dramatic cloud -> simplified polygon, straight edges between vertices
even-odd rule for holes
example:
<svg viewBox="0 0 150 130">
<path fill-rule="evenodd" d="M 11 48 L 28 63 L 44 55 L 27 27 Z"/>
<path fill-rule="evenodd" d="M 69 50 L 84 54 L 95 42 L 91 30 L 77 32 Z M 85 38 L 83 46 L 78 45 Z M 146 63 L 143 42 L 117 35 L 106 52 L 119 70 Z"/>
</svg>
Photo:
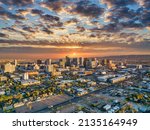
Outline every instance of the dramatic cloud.
<svg viewBox="0 0 150 130">
<path fill-rule="evenodd" d="M 47 8 L 51 10 L 53 10 L 57 12 L 57 11 L 61 11 L 64 4 L 66 3 L 65 0 L 47 0 L 46 2 L 42 2 L 41 5 L 43 7 Z"/>
<path fill-rule="evenodd" d="M 12 48 L 19 50 L 18 48 L 28 48 L 27 51 L 37 51 L 44 52 L 48 48 L 53 52 L 65 52 L 62 50 L 72 50 L 73 48 L 77 51 L 90 54 L 94 53 L 97 54 L 109 52 L 109 50 L 114 54 L 127 52 L 128 53 L 134 52 L 139 53 L 149 53 L 150 45 L 150 0 L 0 0 L 0 51 L 4 53 L 5 47 L 8 50 Z"/>
<path fill-rule="evenodd" d="M 77 26 L 77 30 L 80 32 L 84 32 L 85 30 L 85 28 L 80 26 Z"/>
<path fill-rule="evenodd" d="M 75 24 L 79 22 L 79 20 L 75 18 L 73 18 L 65 22 L 65 24 Z"/>
<path fill-rule="evenodd" d="M 19 9 L 15 12 L 19 12 L 18 13 L 25 16 L 26 15 L 30 13 L 29 9 Z"/>
<path fill-rule="evenodd" d="M 33 4 L 34 2 L 34 0 L 1 0 L 0 2 L 5 4 L 8 5 L 20 6 L 24 6 Z"/>
<path fill-rule="evenodd" d="M 43 15 L 40 17 L 46 21 L 52 22 L 56 22 L 60 21 L 60 18 L 59 17 L 47 14 L 45 15 Z"/>
<path fill-rule="evenodd" d="M 134 0 L 136 1 L 142 6 L 146 8 L 150 8 L 150 1 L 148 0 Z"/>
<path fill-rule="evenodd" d="M 126 6 L 129 5 L 136 4 L 135 0 L 100 0 L 103 2 L 101 3 L 107 4 L 109 8 L 114 7 Z"/>
<path fill-rule="evenodd" d="M 33 33 L 34 33 L 38 30 L 31 27 L 25 26 L 27 27 L 23 27 L 23 30 Z"/>
<path fill-rule="evenodd" d="M 4 8 L 0 6 L 0 11 L 4 10 Z"/>
<path fill-rule="evenodd" d="M 12 13 L 5 10 L 0 10 L 0 19 L 8 20 L 9 19 L 20 20 L 24 20 L 26 19 L 22 16 L 16 15 L 17 14 L 12 14 Z"/>
<path fill-rule="evenodd" d="M 76 5 L 76 8 L 72 11 L 74 11 L 79 14 L 84 15 L 82 16 L 96 17 L 101 16 L 99 15 L 103 14 L 104 10 L 105 9 L 98 6 L 97 5 L 92 3 L 88 0 L 83 0 L 79 1 Z"/>
<path fill-rule="evenodd" d="M 41 10 L 36 9 L 32 9 L 31 12 L 32 14 L 37 15 L 42 15 L 44 12 Z"/>
<path fill-rule="evenodd" d="M 5 38 L 9 38 L 9 35 L 2 33 L 0 33 L 0 37 Z"/>
<path fill-rule="evenodd" d="M 48 29 L 48 28 L 45 27 L 41 30 L 44 32 L 48 34 L 55 34 L 53 32 Z"/>
</svg>

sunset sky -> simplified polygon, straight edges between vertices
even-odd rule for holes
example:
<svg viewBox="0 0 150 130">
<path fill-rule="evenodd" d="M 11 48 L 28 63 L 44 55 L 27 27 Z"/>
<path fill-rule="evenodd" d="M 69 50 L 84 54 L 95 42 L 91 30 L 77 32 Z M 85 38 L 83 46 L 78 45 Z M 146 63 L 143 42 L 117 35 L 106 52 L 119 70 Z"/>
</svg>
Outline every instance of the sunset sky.
<svg viewBox="0 0 150 130">
<path fill-rule="evenodd" d="M 77 57 L 81 56 L 86 57 L 93 57 L 115 55 L 127 55 L 146 54 L 150 54 L 150 0 L 0 0 L 0 58 L 61 58 L 67 55 L 73 57 Z"/>
</svg>

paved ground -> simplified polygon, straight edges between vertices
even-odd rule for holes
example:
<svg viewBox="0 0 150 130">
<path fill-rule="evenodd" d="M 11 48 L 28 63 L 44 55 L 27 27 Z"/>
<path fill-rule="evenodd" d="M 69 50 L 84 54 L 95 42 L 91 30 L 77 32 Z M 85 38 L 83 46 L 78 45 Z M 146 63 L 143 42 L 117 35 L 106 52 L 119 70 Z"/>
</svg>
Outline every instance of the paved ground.
<svg viewBox="0 0 150 130">
<path fill-rule="evenodd" d="M 31 113 L 42 109 L 46 107 L 55 105 L 70 99 L 70 97 L 66 95 L 54 95 L 56 96 L 51 96 L 46 99 L 39 101 L 34 102 L 29 105 L 25 105 L 17 108 L 15 109 L 17 113 L 30 113 L 31 111 Z"/>
</svg>

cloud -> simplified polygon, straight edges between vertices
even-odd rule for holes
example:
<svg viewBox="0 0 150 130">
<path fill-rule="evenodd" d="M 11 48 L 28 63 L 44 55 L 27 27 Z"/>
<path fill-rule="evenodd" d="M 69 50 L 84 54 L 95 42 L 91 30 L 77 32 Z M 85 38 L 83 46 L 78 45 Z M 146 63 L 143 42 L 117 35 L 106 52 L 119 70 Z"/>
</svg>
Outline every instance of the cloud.
<svg viewBox="0 0 150 130">
<path fill-rule="evenodd" d="M 25 20 L 25 18 L 24 17 L 19 15 L 13 14 L 12 13 L 5 10 L 0 10 L 0 19 L 9 20 L 9 19 L 20 20 Z"/>
<path fill-rule="evenodd" d="M 0 11 L 4 10 L 4 8 L 0 6 Z"/>
<path fill-rule="evenodd" d="M 104 8 L 100 7 L 93 3 L 92 3 L 88 0 L 84 1 L 86 0 L 82 0 L 76 3 L 76 8 L 71 12 L 74 12 L 81 15 L 89 17 L 93 17 L 92 18 L 94 17 L 97 18 L 98 17 L 104 13 Z"/>
<path fill-rule="evenodd" d="M 109 24 L 104 26 L 101 30 L 108 32 L 117 32 L 121 30 L 122 28 L 123 27 L 119 24 L 115 23 L 111 23 Z"/>
<path fill-rule="evenodd" d="M 140 18 L 139 18 L 143 24 L 147 26 L 148 25 L 149 27 L 150 23 L 150 10 L 143 10 L 143 12 L 141 14 Z"/>
<path fill-rule="evenodd" d="M 150 1 L 148 0 L 134 0 L 141 5 L 141 6 L 146 8 L 150 8 Z"/>
<path fill-rule="evenodd" d="M 104 18 L 105 20 L 103 21 L 109 22 L 105 27 L 106 30 L 108 28 L 109 31 L 108 25 L 109 26 L 112 28 L 112 23 L 113 24 L 115 28 L 114 29 L 115 30 L 116 30 L 116 26 L 118 28 L 117 26 L 122 27 L 122 29 L 131 28 L 139 29 L 143 29 L 149 26 L 150 24 L 150 10 L 146 9 L 142 7 L 138 7 L 137 9 L 133 9 L 129 7 L 128 7 L 124 5 L 130 4 L 136 2 L 134 1 L 127 2 L 127 1 L 128 0 L 124 1 L 125 2 L 127 3 L 125 4 L 119 4 L 121 5 L 114 3 L 118 1 L 109 1 L 110 2 L 113 8 L 109 9 L 105 14 Z M 108 2 L 107 0 L 105 0 L 106 4 Z M 119 32 L 120 30 L 120 29 L 118 30 Z M 114 30 L 112 29 L 110 29 L 112 30 Z M 122 3 L 123 1 L 121 2 Z"/>
<path fill-rule="evenodd" d="M 60 20 L 61 19 L 57 16 L 55 16 L 47 14 L 45 15 L 41 15 L 41 18 L 46 21 L 53 22 L 59 22 Z"/>
<path fill-rule="evenodd" d="M 18 9 L 16 12 L 20 14 L 25 16 L 29 14 L 34 15 L 41 15 L 45 13 L 41 10 L 37 9 L 28 8 L 26 9 Z"/>
<path fill-rule="evenodd" d="M 71 19 L 65 22 L 67 24 L 74 23 L 78 23 L 80 21 L 78 19 L 74 18 Z"/>
<path fill-rule="evenodd" d="M 33 15 L 42 15 L 44 12 L 42 10 L 36 9 L 32 9 L 31 12 Z"/>
<path fill-rule="evenodd" d="M 0 33 L 0 37 L 5 38 L 9 38 L 9 35 L 8 34 Z"/>
<path fill-rule="evenodd" d="M 77 28 L 78 32 L 84 32 L 86 29 L 83 27 L 79 26 L 75 27 Z"/>
<path fill-rule="evenodd" d="M 35 32 L 36 31 L 31 28 L 29 27 L 24 27 L 24 29 L 23 30 L 14 28 L 12 27 L 7 27 L 2 29 L 5 31 L 12 32 L 22 35 L 25 39 L 30 39 L 34 37 Z M 31 33 L 28 33 L 28 34 L 23 31 L 27 31 Z M 12 41 L 13 41 L 13 40 L 12 39 Z"/>
<path fill-rule="evenodd" d="M 50 34 L 54 34 L 52 31 L 45 27 L 43 27 L 42 31 L 49 35 Z"/>
<path fill-rule="evenodd" d="M 31 32 L 29 33 L 34 33 L 38 31 L 38 29 L 37 28 L 33 28 L 28 26 L 23 27 L 23 30 L 26 31 Z"/>
<path fill-rule="evenodd" d="M 107 19 L 110 19 L 111 22 L 118 22 L 118 21 L 123 19 L 123 21 L 127 21 L 128 20 L 133 19 L 138 16 L 138 12 L 128 8 L 129 7 L 126 7 L 122 6 L 124 7 L 119 7 L 111 9 L 108 15 Z"/>
<path fill-rule="evenodd" d="M 63 22 L 60 21 L 60 17 L 58 16 L 56 16 L 48 14 L 42 14 L 44 15 L 40 15 L 41 20 L 40 18 L 42 25 L 42 26 L 46 26 L 50 28 L 55 27 L 62 27 L 63 26 Z"/>
<path fill-rule="evenodd" d="M 102 0 L 100 1 L 108 6 L 108 8 L 117 7 L 130 5 L 134 4 L 138 4 L 134 1 L 136 0 Z"/>
<path fill-rule="evenodd" d="M 5 4 L 9 6 L 9 5 L 16 6 L 25 6 L 30 5 L 34 3 L 34 0 L 1 0 L 1 3 Z"/>
<path fill-rule="evenodd" d="M 22 15 L 27 16 L 25 15 L 30 14 L 30 10 L 28 9 L 19 9 L 15 12 L 17 12 Z"/>
<path fill-rule="evenodd" d="M 64 4 L 66 3 L 65 0 L 60 0 L 62 1 L 56 0 L 48 0 L 45 2 L 41 2 L 41 6 L 49 9 L 50 10 L 52 10 L 58 12 L 62 10 Z"/>
</svg>

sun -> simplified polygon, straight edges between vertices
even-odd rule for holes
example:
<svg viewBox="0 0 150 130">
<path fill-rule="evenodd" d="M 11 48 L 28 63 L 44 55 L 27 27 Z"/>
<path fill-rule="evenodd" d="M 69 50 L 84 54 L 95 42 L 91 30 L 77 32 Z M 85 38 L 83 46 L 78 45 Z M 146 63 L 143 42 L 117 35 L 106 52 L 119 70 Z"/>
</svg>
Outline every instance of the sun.
<svg viewBox="0 0 150 130">
<path fill-rule="evenodd" d="M 74 56 L 78 55 L 74 52 L 73 55 Z"/>
<path fill-rule="evenodd" d="M 70 53 L 70 57 L 77 57 L 79 55 L 75 52 L 71 52 L 73 53 Z"/>
</svg>

